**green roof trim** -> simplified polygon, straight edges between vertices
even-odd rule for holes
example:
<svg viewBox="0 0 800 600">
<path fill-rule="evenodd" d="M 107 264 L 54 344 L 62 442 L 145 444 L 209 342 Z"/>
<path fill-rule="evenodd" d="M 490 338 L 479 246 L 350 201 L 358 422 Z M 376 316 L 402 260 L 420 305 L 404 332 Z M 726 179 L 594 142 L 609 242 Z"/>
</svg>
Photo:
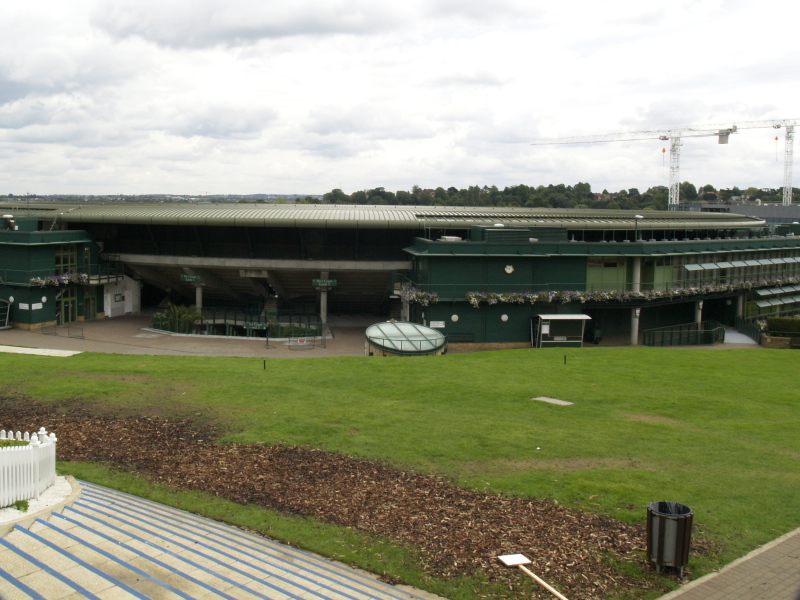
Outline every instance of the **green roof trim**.
<svg viewBox="0 0 800 600">
<path fill-rule="evenodd" d="M 724 252 L 742 252 L 778 249 L 793 249 L 800 250 L 800 237 L 766 237 L 764 238 L 750 238 L 678 241 L 646 241 L 623 243 L 567 242 L 500 243 L 463 241 L 459 242 L 439 241 L 415 238 L 414 245 L 403 249 L 408 253 L 415 256 L 452 256 L 467 257 L 504 256 L 508 257 L 525 256 L 549 257 L 556 256 L 640 256 L 649 257 L 709 254 Z M 758 266 L 762 264 L 757 260 L 748 261 L 732 262 L 731 266 Z"/>
</svg>

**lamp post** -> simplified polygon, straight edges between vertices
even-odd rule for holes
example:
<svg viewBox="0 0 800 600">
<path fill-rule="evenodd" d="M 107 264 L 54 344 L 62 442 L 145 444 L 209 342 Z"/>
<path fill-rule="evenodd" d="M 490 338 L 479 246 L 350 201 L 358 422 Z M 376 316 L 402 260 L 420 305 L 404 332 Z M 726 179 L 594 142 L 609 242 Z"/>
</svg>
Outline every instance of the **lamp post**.
<svg viewBox="0 0 800 600">
<path fill-rule="evenodd" d="M 638 227 L 639 223 L 640 220 L 644 219 L 644 216 L 640 215 L 636 214 L 638 215 L 634 215 L 635 225 L 635 237 L 634 241 L 639 241 Z"/>
</svg>

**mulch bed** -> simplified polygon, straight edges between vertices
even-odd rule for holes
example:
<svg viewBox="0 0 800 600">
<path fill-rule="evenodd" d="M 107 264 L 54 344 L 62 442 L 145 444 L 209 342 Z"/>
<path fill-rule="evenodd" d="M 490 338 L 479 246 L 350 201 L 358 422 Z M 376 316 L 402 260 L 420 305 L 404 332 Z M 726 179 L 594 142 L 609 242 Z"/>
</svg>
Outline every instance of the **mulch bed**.
<svg viewBox="0 0 800 600">
<path fill-rule="evenodd" d="M 534 562 L 529 569 L 558 588 L 571 600 L 603 599 L 613 591 L 642 588 L 645 583 L 620 574 L 608 564 L 608 558 L 636 563 L 644 562 L 645 528 L 622 523 L 603 516 L 569 510 L 549 500 L 520 499 L 463 489 L 439 478 L 309 448 L 254 445 L 215 445 L 212 434 L 185 423 L 146 417 L 124 418 L 98 417 L 78 407 L 46 407 L 24 400 L 8 398 L 0 400 L 0 427 L 34 431 L 43 425 L 58 435 L 58 458 L 62 461 L 99 461 L 179 489 L 203 490 L 240 503 L 252 503 L 290 513 L 314 516 L 326 522 L 359 529 L 418 548 L 426 569 L 431 575 L 444 578 L 483 572 L 490 580 L 508 584 L 510 597 L 524 576 L 516 569 L 504 567 L 495 557 L 505 554 L 523 553 Z M 537 597 L 552 598 L 546 591 Z"/>
</svg>

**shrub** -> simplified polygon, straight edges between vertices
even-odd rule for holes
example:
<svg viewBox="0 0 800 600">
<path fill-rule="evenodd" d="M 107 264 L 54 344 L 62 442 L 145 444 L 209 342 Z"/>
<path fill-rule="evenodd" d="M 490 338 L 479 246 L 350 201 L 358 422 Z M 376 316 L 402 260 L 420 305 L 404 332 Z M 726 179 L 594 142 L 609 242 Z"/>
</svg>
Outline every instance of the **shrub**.
<svg viewBox="0 0 800 600">
<path fill-rule="evenodd" d="M 194 305 L 188 306 L 169 303 L 167 310 L 161 313 L 157 313 L 153 315 L 152 320 L 153 326 L 158 329 L 179 333 L 192 333 L 195 322 L 202 321 L 202 313 Z"/>
<path fill-rule="evenodd" d="M 28 441 L 8 440 L 0 440 L 0 448 L 6 447 L 17 446 L 26 446 L 30 443 Z"/>
<path fill-rule="evenodd" d="M 774 334 L 783 333 L 800 333 L 800 318 L 784 317 L 771 317 L 767 319 L 767 330 Z"/>
</svg>

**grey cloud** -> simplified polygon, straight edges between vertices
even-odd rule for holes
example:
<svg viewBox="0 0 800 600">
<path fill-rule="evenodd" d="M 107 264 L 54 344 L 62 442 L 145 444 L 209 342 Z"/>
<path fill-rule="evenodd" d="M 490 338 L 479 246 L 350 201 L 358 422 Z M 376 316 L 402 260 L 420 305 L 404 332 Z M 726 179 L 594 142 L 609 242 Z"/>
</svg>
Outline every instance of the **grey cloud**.
<svg viewBox="0 0 800 600">
<path fill-rule="evenodd" d="M 113 47 L 106 41 L 94 41 L 88 42 L 34 50 L 0 58 L 0 106 L 27 98 L 42 98 L 118 85 L 131 78 L 154 64 L 152 55 L 135 47 Z"/>
<path fill-rule="evenodd" d="M 24 82 L 16 81 L 0 74 L 0 106 L 6 105 L 30 96 L 49 91 L 45 86 Z"/>
<path fill-rule="evenodd" d="M 323 136 L 328 136 L 346 134 L 357 134 L 366 139 L 391 139 L 395 140 L 428 138 L 434 134 L 431 128 L 419 117 L 407 118 L 403 115 L 399 115 L 389 109 L 383 110 L 379 107 L 361 106 L 355 106 L 346 108 L 329 107 L 318 110 L 309 123 L 308 129 L 311 133 Z"/>
<path fill-rule="evenodd" d="M 28 88 L 24 97 L 4 104 L 0 107 L 0 128 L 18 130 L 34 126 L 46 126 L 51 124 L 68 122 L 77 123 L 86 122 L 89 118 L 91 103 L 87 98 L 68 94 L 41 95 Z"/>
<path fill-rule="evenodd" d="M 396 27 L 400 18 L 393 10 L 368 0 L 344 0 L 322 4 L 311 0 L 297 0 L 290 2 L 271 0 L 255 3 L 238 0 L 223 2 L 216 0 L 180 0 L 169 2 L 157 0 L 125 0 L 120 2 L 102 3 L 93 16 L 93 24 L 115 38 L 139 37 L 162 46 L 177 48 L 201 48 L 219 46 L 246 46 L 264 39 L 273 39 L 304 35 L 371 34 Z"/>
<path fill-rule="evenodd" d="M 252 139 L 258 137 L 265 128 L 277 119 L 277 113 L 271 109 L 267 108 L 246 109 L 234 106 L 209 105 L 197 110 L 189 111 L 178 116 L 165 128 L 167 132 L 186 138 L 195 136 L 219 139 Z"/>
<path fill-rule="evenodd" d="M 545 11 L 535 7 L 532 3 L 509 0 L 495 0 L 490 3 L 480 0 L 430 0 L 426 4 L 427 11 L 435 16 L 448 17 L 460 17 L 477 20 L 485 20 L 504 19 L 510 17 L 540 17 Z"/>
<path fill-rule="evenodd" d="M 655 129 L 663 129 L 673 127 L 681 127 L 694 124 L 715 123 L 719 121 L 720 107 L 693 100 L 668 98 L 667 99 L 652 103 L 638 111 L 638 115 L 627 117 L 620 121 L 624 128 L 633 131 L 647 131 Z"/>
<path fill-rule="evenodd" d="M 105 148 L 127 145 L 142 136 L 120 126 L 110 126 L 106 123 L 63 123 L 33 124 L 21 129 L 7 131 L 3 137 L 7 141 L 22 144 L 39 144 L 48 145 L 61 144 L 76 148 L 86 148 L 93 149 L 98 147 Z"/>
<path fill-rule="evenodd" d="M 344 139 L 333 140 L 329 138 L 310 138 L 306 140 L 302 150 L 304 153 L 331 159 L 341 159 L 359 156 L 365 152 L 372 151 L 379 147 L 377 143 L 369 141 L 366 142 L 349 136 Z"/>
<path fill-rule="evenodd" d="M 518 119 L 506 118 L 500 121 L 493 120 L 477 121 L 470 129 L 465 137 L 468 147 L 475 143 L 525 145 L 538 137 L 536 123 L 521 114 Z"/>
</svg>

